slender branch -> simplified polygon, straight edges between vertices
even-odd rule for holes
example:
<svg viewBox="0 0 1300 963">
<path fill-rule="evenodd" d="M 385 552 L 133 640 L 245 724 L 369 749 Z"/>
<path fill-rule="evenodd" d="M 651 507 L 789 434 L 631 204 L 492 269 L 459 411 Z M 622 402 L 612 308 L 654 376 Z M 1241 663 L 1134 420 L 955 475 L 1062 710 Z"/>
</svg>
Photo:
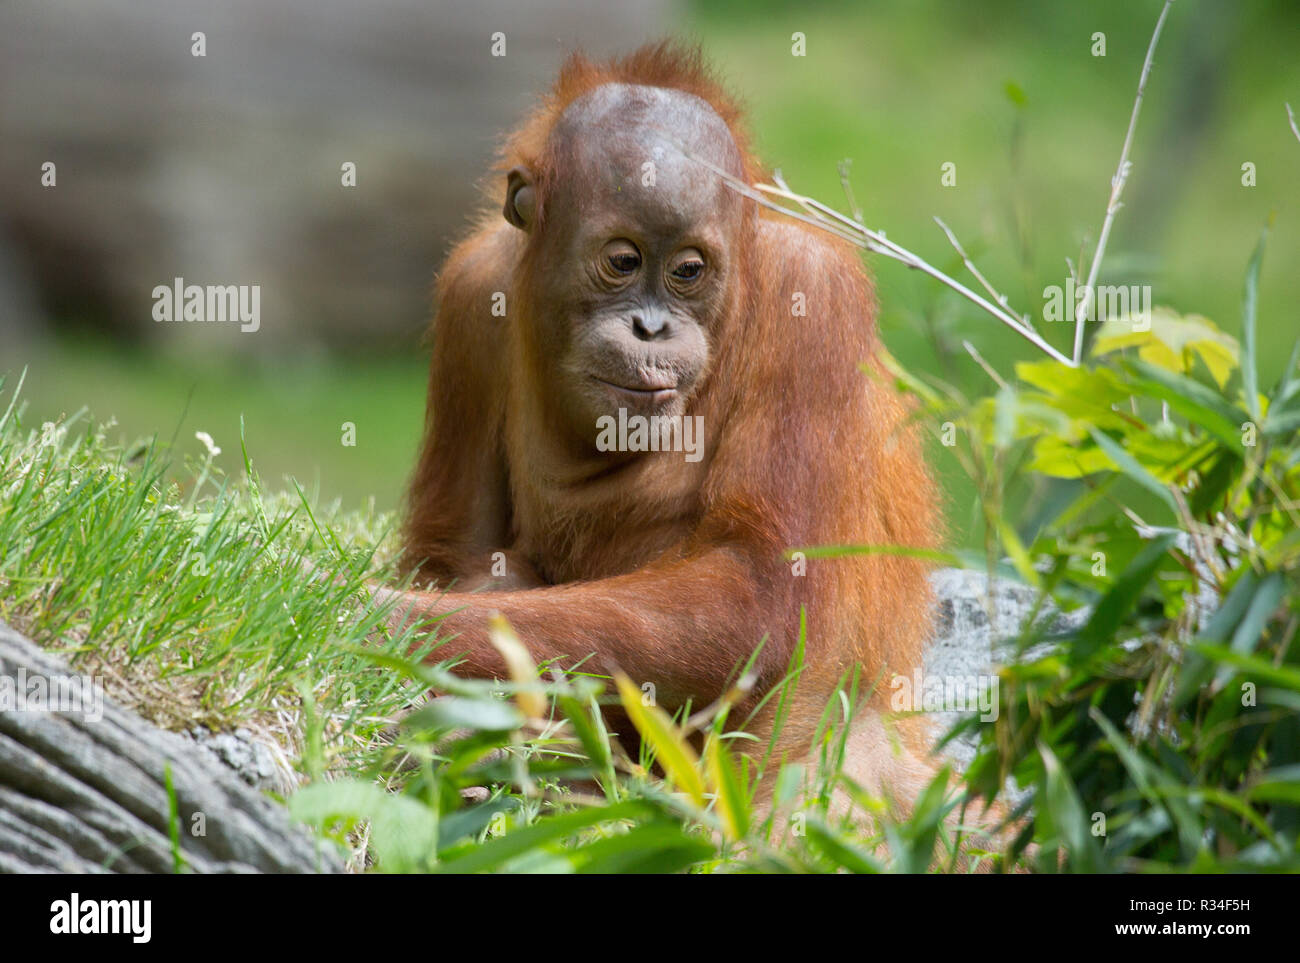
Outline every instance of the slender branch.
<svg viewBox="0 0 1300 963">
<path fill-rule="evenodd" d="M 1008 297 L 994 289 L 970 259 L 954 234 L 940 217 L 936 216 L 933 218 L 943 231 L 968 270 L 981 284 L 990 295 L 1004 308 L 1008 308 Z M 1034 327 L 1028 315 L 1024 315 L 1023 319 L 1024 325 L 1033 331 Z"/>
<path fill-rule="evenodd" d="M 1008 387 L 1007 383 L 985 360 L 972 343 L 968 340 L 963 340 L 963 347 L 1001 389 L 1005 389 Z"/>
<path fill-rule="evenodd" d="M 1298 140 L 1300 140 L 1300 127 L 1298 127 L 1295 115 L 1289 103 L 1285 104 L 1290 128 Z"/>
<path fill-rule="evenodd" d="M 1100 235 L 1091 261 L 1083 298 L 1076 310 L 1076 326 L 1072 355 L 1065 355 L 1039 335 L 1029 316 L 1012 314 L 1006 296 L 998 292 L 972 262 L 955 235 L 939 217 L 934 218 L 968 270 L 994 301 L 990 301 L 928 263 L 921 257 L 888 239 L 884 231 L 876 231 L 866 227 L 849 183 L 847 163 L 839 164 L 840 176 L 853 217 L 845 215 L 816 200 L 792 191 L 779 170 L 773 172 L 773 184 L 751 185 L 702 158 L 694 155 L 671 135 L 665 134 L 685 155 L 718 175 L 730 188 L 762 206 L 827 231 L 856 246 L 899 261 L 934 278 L 1012 329 L 1057 362 L 1075 369 L 1081 365 L 1084 327 L 1114 218 L 1121 205 L 1120 197 L 1132 166 L 1129 157 L 1145 89 L 1164 22 L 1174 0 L 1165 0 L 1148 47 L 1118 167 L 1111 181 L 1111 191 Z M 988 372 L 993 372 L 968 343 L 967 350 Z M 1300 139 L 1300 133 L 1288 104 L 1292 127 Z M 1076 267 L 1067 259 L 1072 276 L 1078 279 Z M 792 209 L 788 204 L 796 205 L 803 210 Z M 1083 266 L 1081 251 L 1079 269 Z"/>
<path fill-rule="evenodd" d="M 874 231 L 817 201 L 776 185 L 757 185 L 752 187 L 706 161 L 696 158 L 699 162 L 711 168 L 735 190 L 763 206 L 824 229 L 858 246 L 899 261 L 911 268 L 922 271 L 983 309 L 1057 361 L 1071 367 L 1077 367 L 1077 363 L 1062 353 L 1005 308 L 988 300 L 931 265 L 922 258 L 887 238 L 883 232 Z M 796 204 L 810 213 L 806 214 L 773 201 L 770 197 L 778 197 Z"/>
<path fill-rule="evenodd" d="M 1089 272 L 1082 299 L 1076 310 L 1076 328 L 1072 355 L 1077 365 L 1081 358 L 1083 347 L 1084 325 L 1091 307 L 1099 271 L 1115 216 L 1121 205 L 1120 198 L 1131 168 L 1129 156 L 1146 85 L 1154 59 L 1154 55 L 1167 14 L 1174 0 L 1165 0 L 1151 38 L 1141 74 L 1130 120 L 1116 172 L 1111 181 L 1111 191 L 1105 216 L 1095 252 L 1089 266 Z"/>
<path fill-rule="evenodd" d="M 862 210 L 856 200 L 850 179 L 850 172 L 851 160 L 845 159 L 837 166 L 843 190 L 854 220 L 860 224 L 865 224 L 865 219 Z"/>
</svg>

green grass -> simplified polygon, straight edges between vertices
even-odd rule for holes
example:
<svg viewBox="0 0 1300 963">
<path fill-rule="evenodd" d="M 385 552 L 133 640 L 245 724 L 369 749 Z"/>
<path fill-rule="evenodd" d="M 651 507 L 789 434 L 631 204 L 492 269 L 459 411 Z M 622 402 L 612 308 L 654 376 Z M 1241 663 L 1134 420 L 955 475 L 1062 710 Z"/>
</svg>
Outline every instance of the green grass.
<svg viewBox="0 0 1300 963">
<path fill-rule="evenodd" d="M 359 576 L 344 564 L 345 585 L 305 579 L 299 562 L 322 545 L 314 523 L 296 494 L 262 494 L 257 484 L 233 484 L 207 457 L 189 456 L 170 464 L 171 451 L 151 443 L 121 448 L 82 415 L 55 425 L 25 425 L 20 407 L 12 411 L 0 434 L 0 618 L 44 641 L 51 648 L 126 680 L 116 693 L 140 712 L 174 729 L 197 723 L 220 727 L 237 720 L 284 729 L 270 720 L 287 705 L 295 719 L 307 699 L 330 724 L 329 758 L 343 751 L 341 740 L 379 724 L 404 698 L 395 679 L 356 654 L 380 618 L 358 600 Z M 349 560 L 364 568 L 393 516 L 371 512 L 316 515 L 344 545 L 359 542 Z M 300 732 L 293 732 L 290 746 L 301 746 Z"/>
<path fill-rule="evenodd" d="M 414 349 L 408 358 L 342 358 L 326 354 L 311 360 L 251 357 L 169 358 L 126 349 L 103 341 L 79 341 L 54 346 L 1 373 L 13 382 L 27 368 L 24 396 L 31 421 L 59 421 L 84 407 L 112 414 L 116 424 L 106 429 L 107 439 L 128 444 L 153 437 L 174 445 L 176 454 L 197 456 L 204 450 L 194 433 L 205 431 L 222 450 L 213 465 L 229 474 L 241 467 L 240 426 L 242 417 L 249 443 L 258 454 L 259 471 L 271 490 L 287 489 L 292 475 L 327 501 L 337 499 L 352 509 L 372 504 L 380 512 L 398 509 L 415 456 L 423 422 L 427 359 Z M 345 422 L 355 425 L 355 446 L 343 445 Z"/>
</svg>

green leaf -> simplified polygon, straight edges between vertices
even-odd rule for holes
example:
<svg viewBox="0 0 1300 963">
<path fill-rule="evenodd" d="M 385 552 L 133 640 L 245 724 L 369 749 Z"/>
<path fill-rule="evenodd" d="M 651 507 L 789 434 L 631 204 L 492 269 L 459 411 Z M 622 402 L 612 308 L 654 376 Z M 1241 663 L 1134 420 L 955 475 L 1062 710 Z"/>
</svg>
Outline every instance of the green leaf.
<svg viewBox="0 0 1300 963">
<path fill-rule="evenodd" d="M 1300 765 L 1293 764 L 1266 770 L 1258 774 L 1257 780 L 1248 788 L 1246 795 L 1248 799 L 1259 801 L 1300 804 Z"/>
<path fill-rule="evenodd" d="M 1276 404 L 1283 403 L 1293 395 L 1300 391 L 1300 338 L 1294 344 L 1289 358 L 1275 387 L 1272 400 Z"/>
<path fill-rule="evenodd" d="M 1288 410 L 1284 407 L 1276 411 L 1271 408 L 1265 420 L 1261 430 L 1266 437 L 1288 438 L 1300 430 L 1300 406 Z"/>
<path fill-rule="evenodd" d="M 744 838 L 748 831 L 750 821 L 749 802 L 728 752 L 720 737 L 715 733 L 710 737 L 705 750 L 707 768 L 710 780 L 715 790 L 716 806 L 729 839 L 734 841 Z"/>
<path fill-rule="evenodd" d="M 706 839 L 687 835 L 678 824 L 665 821 L 633 828 L 627 832 L 596 841 L 580 848 L 574 854 L 578 872 L 584 874 L 617 875 L 638 874 L 663 874 L 679 872 L 714 855 L 714 847 Z"/>
<path fill-rule="evenodd" d="M 1018 419 L 1018 394 L 1012 385 L 1004 385 L 999 390 L 994 401 L 993 443 L 996 449 L 1003 450 L 1008 449 L 1015 439 L 1015 430 Z"/>
<path fill-rule="evenodd" d="M 370 842 L 379 866 L 389 872 L 406 872 L 425 869 L 434 859 L 438 834 L 438 813 L 428 806 L 408 796 L 390 793 L 372 783 L 346 779 L 333 782 L 316 782 L 298 791 L 289 800 L 290 813 L 297 820 L 322 828 L 341 818 L 352 825 L 367 820 L 371 827 Z"/>
<path fill-rule="evenodd" d="M 1228 640 L 1235 627 L 1240 625 L 1249 608 L 1258 588 L 1259 580 L 1252 571 L 1246 570 L 1222 601 L 1201 632 L 1201 641 L 1212 644 L 1222 644 Z M 1183 705 L 1198 692 L 1213 676 L 1214 669 L 1212 664 L 1193 649 L 1186 657 L 1176 685 L 1174 701 L 1176 705 Z"/>
<path fill-rule="evenodd" d="M 1104 733 L 1107 745 L 1114 749 L 1122 764 L 1143 797 L 1151 804 L 1165 809 L 1178 827 L 1181 844 L 1188 853 L 1194 853 L 1199 846 L 1200 830 L 1194 813 L 1184 799 L 1158 791 L 1158 787 L 1167 789 L 1175 784 L 1168 774 L 1139 755 L 1123 734 L 1119 732 L 1096 706 L 1089 708 L 1089 715 Z"/>
<path fill-rule="evenodd" d="M 1077 872 L 1094 873 L 1100 870 L 1102 862 L 1099 846 L 1091 831 L 1091 826 L 1072 780 L 1056 756 L 1046 744 L 1040 741 L 1038 747 L 1044 770 L 1045 787 L 1040 803 L 1039 819 L 1044 824 L 1043 843 L 1054 844 L 1053 849 L 1063 845 L 1070 861 L 1070 867 Z M 1041 857 L 1051 861 L 1048 865 L 1055 865 L 1056 853 L 1046 848 Z"/>
<path fill-rule="evenodd" d="M 519 810 L 522 805 L 522 799 L 507 796 L 489 800 L 479 805 L 453 812 L 442 816 L 439 824 L 438 843 L 440 851 L 469 836 L 476 836 L 484 830 L 498 813 L 505 813 Z"/>
<path fill-rule="evenodd" d="M 418 730 L 422 729 L 445 730 L 463 728 L 488 731 L 507 731 L 519 728 L 524 722 L 523 714 L 514 706 L 500 699 L 474 699 L 457 696 L 444 696 L 431 700 L 418 710 L 403 718 L 403 726 Z"/>
<path fill-rule="evenodd" d="M 602 737 L 587 708 L 574 696 L 566 694 L 557 697 L 557 705 L 572 726 L 579 741 L 592 764 L 602 773 L 609 771 L 611 764 L 608 741 Z"/>
<path fill-rule="evenodd" d="M 1220 395 L 1194 380 L 1168 371 L 1140 360 L 1131 360 L 1123 363 L 1136 377 L 1131 387 L 1139 389 L 1148 396 L 1167 402 L 1170 408 L 1206 430 L 1231 450 L 1239 451 L 1241 447 L 1241 424 L 1248 419 L 1247 414 Z"/>
<path fill-rule="evenodd" d="M 1267 225 L 1262 231 L 1248 266 L 1246 278 L 1243 308 L 1242 356 L 1243 389 L 1248 410 L 1253 420 L 1258 424 L 1261 416 L 1258 388 L 1256 354 L 1256 327 L 1258 299 L 1258 286 L 1263 254 L 1269 230 Z"/>
<path fill-rule="evenodd" d="M 1199 359 L 1217 385 L 1225 386 L 1232 372 L 1238 369 L 1239 346 L 1236 340 L 1213 324 L 1209 319 L 1199 315 L 1181 315 L 1169 308 L 1161 306 L 1153 309 L 1148 330 L 1134 330 L 1134 320 L 1128 315 L 1108 319 L 1102 324 L 1091 349 L 1093 356 L 1098 357 L 1129 348 L 1136 348 L 1142 360 L 1178 374 L 1190 374 Z"/>
<path fill-rule="evenodd" d="M 654 749 L 656 758 L 670 781 L 688 795 L 697 806 L 703 807 L 705 803 L 704 783 L 700 772 L 698 759 L 683 734 L 661 708 L 643 705 L 641 690 L 625 675 L 618 673 L 615 678 L 621 702 L 637 731 Z"/>
<path fill-rule="evenodd" d="M 1117 443 L 1104 433 L 1092 428 L 1090 433 L 1096 443 L 1118 467 L 1124 475 L 1158 498 L 1176 515 L 1177 507 L 1169 488 L 1153 476 L 1135 459 L 1120 447 Z"/>
<path fill-rule="evenodd" d="M 1193 643 L 1191 648 L 1212 659 L 1233 665 L 1241 669 L 1255 681 L 1269 683 L 1300 692 L 1300 671 L 1284 666 L 1274 666 L 1272 662 L 1255 656 L 1246 656 L 1235 652 L 1228 648 L 1204 643 Z"/>
<path fill-rule="evenodd" d="M 1176 532 L 1167 532 L 1153 539 L 1124 570 L 1096 607 L 1092 615 L 1069 648 L 1069 661 L 1076 666 L 1083 663 L 1101 648 L 1118 643 L 1117 634 L 1126 617 L 1139 599 L 1167 554 L 1176 537 Z"/>
<path fill-rule="evenodd" d="M 807 843 L 831 861 L 835 866 L 857 874 L 877 875 L 883 873 L 883 868 L 874 857 L 833 832 L 820 819 L 810 816 L 806 819 Z"/>
<path fill-rule="evenodd" d="M 597 806 L 544 819 L 531 826 L 516 829 L 470 850 L 457 858 L 441 863 L 435 870 L 441 874 L 466 874 L 490 871 L 501 867 L 512 859 L 544 846 L 557 845 L 580 831 L 604 822 L 649 820 L 655 816 L 657 810 L 649 803 L 639 799 L 607 806 Z"/>
</svg>

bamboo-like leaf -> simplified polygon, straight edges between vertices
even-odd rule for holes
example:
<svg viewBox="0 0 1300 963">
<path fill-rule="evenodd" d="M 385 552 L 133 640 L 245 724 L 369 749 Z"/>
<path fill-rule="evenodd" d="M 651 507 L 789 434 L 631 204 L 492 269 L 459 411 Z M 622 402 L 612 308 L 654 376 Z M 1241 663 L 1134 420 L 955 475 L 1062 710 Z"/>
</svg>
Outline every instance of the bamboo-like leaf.
<svg viewBox="0 0 1300 963">
<path fill-rule="evenodd" d="M 820 820 L 811 816 L 806 823 L 808 843 L 838 866 L 857 874 L 877 875 L 883 872 L 883 868 L 875 858 L 835 833 Z"/>
<path fill-rule="evenodd" d="M 1081 665 L 1098 650 L 1117 641 L 1116 635 L 1128 614 L 1151 581 L 1175 539 L 1175 533 L 1169 532 L 1156 538 L 1140 552 L 1121 573 L 1112 586 L 1097 605 L 1088 621 L 1069 648 L 1069 658 L 1072 664 Z"/>
<path fill-rule="evenodd" d="M 734 841 L 744 838 L 748 831 L 750 822 L 749 802 L 728 752 L 721 739 L 714 733 L 706 743 L 706 764 L 710 782 L 715 793 L 716 806 L 728 838 Z"/>
<path fill-rule="evenodd" d="M 1177 507 L 1169 488 L 1152 475 L 1149 471 L 1108 436 L 1094 428 L 1089 428 L 1090 433 L 1096 443 L 1116 465 L 1123 474 L 1160 499 L 1173 513 L 1177 514 Z"/>
<path fill-rule="evenodd" d="M 1143 389 L 1145 394 L 1168 403 L 1170 408 L 1193 423 L 1199 425 L 1232 450 L 1239 451 L 1241 444 L 1241 424 L 1248 419 L 1247 413 L 1234 405 L 1222 396 L 1196 381 L 1139 360 L 1134 360 L 1123 363 L 1137 376 L 1132 383 L 1133 387 Z"/>
<path fill-rule="evenodd" d="M 635 827 L 627 832 L 595 841 L 576 851 L 577 873 L 598 875 L 663 874 L 679 872 L 714 855 L 714 845 L 699 836 L 689 836 L 677 823 L 659 822 Z"/>
<path fill-rule="evenodd" d="M 569 722 L 588 757 L 599 772 L 612 777 L 611 760 L 608 741 L 601 735 L 586 706 L 573 695 L 563 694 L 557 697 L 557 705 Z"/>
<path fill-rule="evenodd" d="M 1189 852 L 1195 852 L 1199 838 L 1199 828 L 1193 812 L 1186 800 L 1158 790 L 1172 786 L 1172 781 L 1167 773 L 1143 758 L 1130 744 L 1127 737 L 1118 731 L 1097 707 L 1089 708 L 1089 716 L 1105 734 L 1106 741 L 1116 753 L 1140 793 L 1151 804 L 1165 809 L 1177 826 L 1182 845 Z"/>
<path fill-rule="evenodd" d="M 653 806 L 641 799 L 607 806 L 592 807 L 543 819 L 533 825 L 513 830 L 472 849 L 437 866 L 437 872 L 457 875 L 495 870 L 510 860 L 546 846 L 557 845 L 578 832 L 603 822 L 614 821 L 640 821 L 653 818 L 657 812 Z"/>
<path fill-rule="evenodd" d="M 641 691 L 624 673 L 616 673 L 614 677 L 623 707 L 640 735 L 650 743 L 670 782 L 681 789 L 700 807 L 705 806 L 705 789 L 698 758 L 681 731 L 664 711 L 656 706 L 643 705 Z"/>
<path fill-rule="evenodd" d="M 1259 801 L 1300 804 L 1300 765 L 1293 764 L 1264 770 L 1250 786 L 1246 794 L 1249 799 Z"/>
<path fill-rule="evenodd" d="M 1046 842 L 1053 842 L 1063 847 L 1070 857 L 1073 869 L 1080 872 L 1096 872 L 1102 863 L 1096 838 L 1090 832 L 1090 824 L 1075 786 L 1069 774 L 1049 747 L 1040 740 L 1037 747 L 1044 766 L 1045 790 L 1040 806 L 1040 818 L 1048 832 Z M 1054 860 L 1056 854 L 1044 852 L 1045 857 Z"/>
<path fill-rule="evenodd" d="M 1242 388 L 1251 418 L 1258 424 L 1261 417 L 1258 386 L 1257 361 L 1257 322 L 1258 286 L 1263 254 L 1268 234 L 1267 225 L 1262 231 L 1249 263 L 1246 276 L 1243 310 L 1242 343 Z"/>
<path fill-rule="evenodd" d="M 1278 438 L 1285 439 L 1300 431 L 1300 405 L 1288 408 L 1281 408 L 1275 411 L 1271 408 L 1261 429 L 1264 435 L 1270 438 Z"/>
<path fill-rule="evenodd" d="M 538 678 L 537 668 L 529 653 L 505 617 L 498 612 L 493 612 L 488 621 L 489 639 L 505 661 L 510 677 L 518 687 L 515 694 L 516 701 L 527 717 L 535 719 L 545 718 L 547 711 L 547 701 Z"/>
<path fill-rule="evenodd" d="M 1035 588 L 1042 583 L 1038 571 L 1034 568 L 1033 560 L 1015 530 L 1003 517 L 997 520 L 998 531 L 1005 551 L 1022 580 Z"/>
</svg>

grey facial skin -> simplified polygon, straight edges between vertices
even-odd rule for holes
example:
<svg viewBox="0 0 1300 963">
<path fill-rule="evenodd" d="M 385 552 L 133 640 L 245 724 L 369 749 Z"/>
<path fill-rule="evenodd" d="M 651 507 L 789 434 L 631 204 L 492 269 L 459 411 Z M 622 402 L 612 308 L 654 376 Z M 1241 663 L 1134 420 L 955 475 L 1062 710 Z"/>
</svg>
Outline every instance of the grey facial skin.
<svg viewBox="0 0 1300 963">
<path fill-rule="evenodd" d="M 744 208 L 742 199 L 699 159 L 740 175 L 741 154 L 722 118 L 704 101 L 683 91 L 609 83 L 571 103 L 556 126 L 551 143 L 559 176 L 545 200 L 538 263 L 551 266 L 536 281 L 543 310 L 535 320 L 542 355 L 551 361 L 569 421 L 590 433 L 598 418 L 624 408 L 640 414 L 682 415 L 705 378 L 735 272 Z M 508 220 L 527 231 L 536 223 L 536 196 L 531 173 L 519 167 L 509 177 L 505 213 Z"/>
</svg>

